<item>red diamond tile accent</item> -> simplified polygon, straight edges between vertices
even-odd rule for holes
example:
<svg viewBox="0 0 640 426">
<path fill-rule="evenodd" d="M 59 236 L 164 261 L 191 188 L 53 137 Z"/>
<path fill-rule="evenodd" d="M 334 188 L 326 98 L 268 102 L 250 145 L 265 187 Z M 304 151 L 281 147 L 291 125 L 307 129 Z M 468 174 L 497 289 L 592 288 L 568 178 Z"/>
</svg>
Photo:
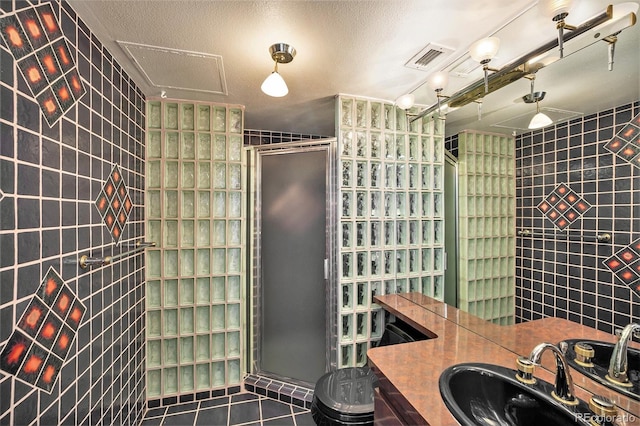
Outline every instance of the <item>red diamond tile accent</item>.
<svg viewBox="0 0 640 426">
<path fill-rule="evenodd" d="M 63 363 L 70 351 L 78 328 L 86 308 L 65 283 L 53 268 L 49 268 L 36 292 L 15 328 L 12 335 L 0 354 L 0 369 L 15 376 L 21 381 L 49 392 L 52 390 Z"/>
<path fill-rule="evenodd" d="M 95 202 L 97 208 L 114 241 L 118 244 L 133 206 L 125 183 L 122 176 L 119 166 L 115 164 Z"/>
<path fill-rule="evenodd" d="M 538 210 L 554 224 L 558 229 L 563 230 L 570 226 L 573 222 L 581 217 L 591 206 L 570 188 L 567 184 L 561 183 L 542 201 L 537 206 Z"/>
<path fill-rule="evenodd" d="M 639 142 L 640 134 L 640 114 L 638 114 L 626 125 L 608 142 L 603 147 L 608 150 L 637 167 L 640 168 L 640 146 Z"/>
</svg>

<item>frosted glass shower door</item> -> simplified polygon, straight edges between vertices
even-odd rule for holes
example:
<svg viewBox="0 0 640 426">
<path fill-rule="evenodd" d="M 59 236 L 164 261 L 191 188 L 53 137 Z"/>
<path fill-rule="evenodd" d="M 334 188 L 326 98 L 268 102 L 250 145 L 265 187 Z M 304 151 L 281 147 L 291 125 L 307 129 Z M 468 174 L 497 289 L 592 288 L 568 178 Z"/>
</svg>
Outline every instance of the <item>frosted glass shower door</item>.
<svg viewBox="0 0 640 426">
<path fill-rule="evenodd" d="M 267 153 L 261 154 L 260 175 L 261 197 L 261 262 L 262 270 L 261 295 L 262 299 L 260 364 L 263 372 L 313 384 L 326 371 L 326 289 L 324 269 L 324 260 L 327 256 L 327 209 L 328 153 L 326 149 Z"/>
</svg>

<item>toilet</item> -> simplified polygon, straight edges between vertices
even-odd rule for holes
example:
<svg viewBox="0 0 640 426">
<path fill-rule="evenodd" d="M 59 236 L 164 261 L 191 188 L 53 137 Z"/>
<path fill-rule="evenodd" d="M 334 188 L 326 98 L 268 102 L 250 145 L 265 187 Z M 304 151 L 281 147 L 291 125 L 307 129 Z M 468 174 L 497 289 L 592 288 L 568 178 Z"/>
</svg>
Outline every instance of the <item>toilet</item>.
<svg viewBox="0 0 640 426">
<path fill-rule="evenodd" d="M 316 383 L 311 408 L 312 416 L 317 426 L 359 425 L 373 425 L 374 413 L 374 388 L 378 385 L 376 376 L 368 366 L 343 368 L 323 375 Z M 384 346 L 428 339 L 424 335 L 397 319 L 396 323 L 388 323 L 378 346 Z"/>
</svg>

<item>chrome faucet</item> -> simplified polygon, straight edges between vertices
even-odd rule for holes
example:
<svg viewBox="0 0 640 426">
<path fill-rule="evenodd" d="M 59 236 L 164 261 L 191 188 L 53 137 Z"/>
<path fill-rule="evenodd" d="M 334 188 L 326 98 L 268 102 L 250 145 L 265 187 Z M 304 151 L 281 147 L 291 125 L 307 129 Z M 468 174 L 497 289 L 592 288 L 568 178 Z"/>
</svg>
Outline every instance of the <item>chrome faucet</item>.
<svg viewBox="0 0 640 426">
<path fill-rule="evenodd" d="M 556 369 L 555 388 L 551 395 L 562 403 L 569 405 L 577 405 L 579 400 L 574 397 L 574 388 L 573 383 L 565 357 L 568 346 L 566 342 L 560 342 L 558 346 L 548 343 L 541 343 L 534 347 L 528 358 L 520 357 L 517 362 L 518 368 L 518 373 L 517 378 L 524 383 L 531 383 L 536 381 L 532 377 L 533 365 L 540 365 L 542 355 L 547 349 L 552 351 L 555 357 L 556 363 Z"/>
<path fill-rule="evenodd" d="M 630 387 L 633 385 L 629 382 L 628 373 L 628 364 L 627 351 L 628 343 L 631 337 L 635 332 L 640 331 L 640 324 L 632 323 L 624 327 L 624 328 L 620 334 L 618 342 L 614 346 L 606 378 L 613 383 L 618 385 Z"/>
</svg>

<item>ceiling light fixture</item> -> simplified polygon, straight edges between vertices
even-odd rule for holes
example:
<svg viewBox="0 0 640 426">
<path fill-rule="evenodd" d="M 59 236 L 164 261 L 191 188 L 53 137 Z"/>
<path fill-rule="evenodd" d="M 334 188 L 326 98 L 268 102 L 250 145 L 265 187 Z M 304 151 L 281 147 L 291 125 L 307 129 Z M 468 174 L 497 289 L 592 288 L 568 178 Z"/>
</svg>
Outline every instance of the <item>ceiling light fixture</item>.
<svg viewBox="0 0 640 426">
<path fill-rule="evenodd" d="M 448 72 L 441 71 L 433 74 L 429 77 L 427 81 L 428 87 L 435 91 L 437 99 L 438 111 L 439 115 L 441 112 L 441 98 L 447 97 L 441 94 L 446 87 L 448 83 Z"/>
<path fill-rule="evenodd" d="M 488 63 L 494 58 L 498 51 L 500 44 L 500 39 L 497 37 L 488 37 L 479 40 L 472 44 L 469 49 L 469 55 L 476 61 L 483 65 L 484 77 L 485 93 L 488 93 L 488 70 L 497 71 L 497 70 L 489 68 Z"/>
<path fill-rule="evenodd" d="M 409 93 L 401 96 L 396 99 L 395 103 L 397 107 L 403 110 L 405 110 L 409 109 L 414 106 L 415 102 L 415 95 L 411 93 Z"/>
<path fill-rule="evenodd" d="M 269 47 L 269 50 L 271 56 L 275 63 L 274 71 L 265 79 L 261 86 L 261 90 L 266 94 L 273 97 L 282 97 L 288 95 L 288 88 L 285 81 L 278 72 L 278 63 L 288 63 L 292 61 L 296 54 L 295 48 L 285 43 L 277 43 Z"/>
<path fill-rule="evenodd" d="M 564 36 L 564 29 L 571 30 L 576 30 L 575 26 L 568 25 L 565 21 L 565 19 L 568 15 L 570 10 L 573 5 L 573 0 L 540 0 L 538 4 L 540 10 L 542 14 L 550 18 L 556 23 L 556 27 L 558 31 L 558 45 L 560 58 L 563 58 L 564 54 L 564 48 L 563 44 Z"/>
<path fill-rule="evenodd" d="M 511 61 L 489 75 L 485 72 L 485 80 L 478 80 L 464 87 L 448 97 L 445 106 L 449 108 L 460 108 L 485 96 L 488 88 L 490 93 L 536 72 L 554 62 L 550 57 L 552 50 L 559 46 L 559 40 L 553 39 L 526 54 Z M 604 11 L 582 23 L 572 31 L 563 33 L 562 38 L 564 49 L 569 51 L 566 56 L 577 52 L 600 41 L 609 42 L 609 67 L 612 68 L 613 58 L 613 46 L 620 32 L 636 24 L 637 18 L 638 2 L 624 2 L 614 6 L 610 5 Z M 411 123 L 430 114 L 438 108 L 437 103 L 427 107 L 411 118 Z"/>
<path fill-rule="evenodd" d="M 532 130 L 542 128 L 552 124 L 553 120 L 548 116 L 544 113 L 540 112 L 539 101 L 543 100 L 546 94 L 547 93 L 543 91 L 539 92 L 534 91 L 535 74 L 526 77 L 531 80 L 531 86 L 530 93 L 522 97 L 525 103 L 536 103 L 536 114 L 532 118 L 527 128 Z"/>
</svg>

